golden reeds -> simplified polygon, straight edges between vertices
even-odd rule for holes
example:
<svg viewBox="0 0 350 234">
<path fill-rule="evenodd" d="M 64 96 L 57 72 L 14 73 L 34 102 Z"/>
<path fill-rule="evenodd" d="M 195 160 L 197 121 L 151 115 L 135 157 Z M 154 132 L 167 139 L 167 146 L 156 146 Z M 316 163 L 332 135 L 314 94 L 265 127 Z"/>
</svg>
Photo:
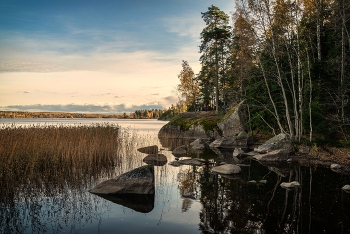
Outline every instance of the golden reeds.
<svg viewBox="0 0 350 234">
<path fill-rule="evenodd" d="M 24 184 L 40 184 L 42 183 L 60 186 L 62 181 L 72 185 L 77 181 L 90 179 L 99 175 L 104 171 L 112 170 L 119 162 L 118 149 L 120 148 L 119 127 L 114 125 L 102 124 L 104 125 L 76 126 L 67 126 L 63 125 L 55 126 L 50 125 L 25 127 L 11 126 L 3 126 L 0 130 L 0 181 L 2 188 L 1 193 L 5 191 L 14 191 L 9 187 L 18 187 Z"/>
</svg>

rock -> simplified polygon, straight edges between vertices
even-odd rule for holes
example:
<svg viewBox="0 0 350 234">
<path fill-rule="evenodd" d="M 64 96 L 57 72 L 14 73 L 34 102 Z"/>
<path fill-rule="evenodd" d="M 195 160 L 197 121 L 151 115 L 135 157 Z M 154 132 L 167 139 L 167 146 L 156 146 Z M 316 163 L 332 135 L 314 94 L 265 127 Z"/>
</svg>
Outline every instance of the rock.
<svg viewBox="0 0 350 234">
<path fill-rule="evenodd" d="M 259 183 L 264 184 L 268 183 L 267 182 L 267 180 L 260 180 Z"/>
<path fill-rule="evenodd" d="M 235 148 L 233 154 L 234 157 L 236 157 L 240 156 L 244 154 L 244 151 L 240 148 Z"/>
<path fill-rule="evenodd" d="M 218 127 L 221 131 L 223 137 L 232 137 L 236 136 L 241 132 L 246 130 L 246 121 L 247 119 L 244 113 L 243 108 L 243 106 L 244 100 L 230 110 L 228 116 L 225 116 L 223 121 L 218 123 L 217 122 Z"/>
<path fill-rule="evenodd" d="M 96 194 L 154 194 L 155 190 L 154 180 L 154 166 L 143 166 L 130 171 L 126 173 L 122 174 L 115 179 L 111 179 L 103 182 L 97 185 L 92 189 L 89 192 Z"/>
<path fill-rule="evenodd" d="M 176 148 L 172 151 L 172 154 L 177 157 L 181 157 L 186 156 L 187 152 L 186 151 L 186 147 L 187 146 L 184 145 L 180 146 Z"/>
<path fill-rule="evenodd" d="M 294 152 L 294 146 L 292 141 L 289 136 L 289 135 L 282 133 L 270 139 L 263 144 L 257 148 L 253 150 L 259 153 L 267 153 L 271 151 L 278 150 L 282 150 L 290 153 L 293 152 Z"/>
<path fill-rule="evenodd" d="M 191 143 L 190 144 L 192 150 L 202 150 L 206 148 L 208 148 L 208 144 L 202 139 L 197 139 Z"/>
<path fill-rule="evenodd" d="M 214 167 L 211 169 L 213 173 L 214 172 L 222 174 L 237 174 L 241 172 L 241 168 L 239 166 L 231 164 L 225 164 L 223 165 Z"/>
<path fill-rule="evenodd" d="M 257 182 L 255 180 L 251 180 L 249 181 L 248 182 L 248 183 L 252 183 L 256 184 Z"/>
<path fill-rule="evenodd" d="M 162 166 L 166 164 L 167 162 L 167 157 L 165 155 L 161 154 L 151 154 L 147 156 L 143 159 L 143 163 L 144 162 L 150 165 L 158 166 Z"/>
<path fill-rule="evenodd" d="M 338 164 L 331 164 L 330 168 L 333 170 L 337 170 L 342 169 L 342 166 Z"/>
<path fill-rule="evenodd" d="M 152 145 L 154 146 L 150 146 L 139 148 L 138 151 L 142 153 L 151 154 L 157 154 L 158 152 L 158 146 L 156 145 Z"/>
<path fill-rule="evenodd" d="M 350 193 L 350 185 L 345 185 L 342 187 L 342 191 L 343 190 L 346 192 Z"/>
<path fill-rule="evenodd" d="M 279 149 L 281 150 L 277 150 L 271 151 L 269 152 L 264 154 L 260 154 L 253 156 L 253 158 L 259 161 L 272 161 L 270 162 L 279 161 L 286 161 L 289 157 L 291 152 L 289 150 Z"/>
<path fill-rule="evenodd" d="M 179 161 L 174 161 L 167 163 L 172 166 L 177 167 L 181 166 L 182 164 L 179 163 Z"/>
<path fill-rule="evenodd" d="M 203 164 L 204 163 L 200 160 L 195 158 L 190 158 L 192 159 L 185 159 L 177 161 L 180 165 L 187 165 L 198 166 L 202 166 Z"/>
<path fill-rule="evenodd" d="M 217 139 L 210 144 L 209 146 L 214 148 L 218 148 L 231 149 L 238 147 L 246 147 L 247 145 L 247 139 L 240 139 L 237 137 L 223 137 L 218 139 Z"/>
<path fill-rule="evenodd" d="M 288 163 L 292 163 L 293 160 L 290 158 L 288 158 L 287 161 Z"/>
<path fill-rule="evenodd" d="M 305 154 L 309 154 L 310 152 L 310 147 L 308 146 L 300 146 L 299 151 L 300 153 Z"/>
<path fill-rule="evenodd" d="M 299 182 L 295 181 L 291 182 L 288 182 L 290 183 L 284 182 L 279 185 L 283 188 L 287 188 L 286 189 L 298 187 L 300 186 Z"/>
</svg>

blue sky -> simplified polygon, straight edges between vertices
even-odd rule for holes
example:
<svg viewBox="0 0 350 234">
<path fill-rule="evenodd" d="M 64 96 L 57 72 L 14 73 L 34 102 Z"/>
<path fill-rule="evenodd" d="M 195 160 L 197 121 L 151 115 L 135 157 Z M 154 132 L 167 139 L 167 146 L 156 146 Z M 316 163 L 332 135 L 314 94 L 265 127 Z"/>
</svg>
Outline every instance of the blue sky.
<svg viewBox="0 0 350 234">
<path fill-rule="evenodd" d="M 181 69 L 182 60 L 187 60 L 196 73 L 200 70 L 199 57 L 200 33 L 204 26 L 201 14 L 213 4 L 228 14 L 234 10 L 234 0 L 152 0 L 148 1 L 140 0 L 117 1 L 107 0 L 62 0 L 58 1 L 48 0 L 0 0 L 0 110 L 89 112 L 110 113 L 132 112 L 138 109 L 167 108 L 178 100 L 173 90 L 179 81 L 177 76 Z"/>
</svg>

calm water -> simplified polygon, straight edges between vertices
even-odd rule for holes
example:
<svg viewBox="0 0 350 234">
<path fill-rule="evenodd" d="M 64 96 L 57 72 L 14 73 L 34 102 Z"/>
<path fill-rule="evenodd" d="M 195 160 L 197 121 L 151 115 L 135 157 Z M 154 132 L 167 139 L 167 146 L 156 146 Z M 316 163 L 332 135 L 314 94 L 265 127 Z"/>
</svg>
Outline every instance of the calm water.
<svg viewBox="0 0 350 234">
<path fill-rule="evenodd" d="M 342 185 L 350 184 L 350 175 L 334 172 L 327 168 L 314 166 L 310 167 L 287 164 L 276 164 L 264 165 L 247 158 L 241 160 L 242 173 L 238 176 L 227 178 L 210 172 L 210 166 L 185 166 L 175 167 L 168 164 L 155 167 L 156 190 L 153 210 L 147 213 L 141 213 L 134 210 L 117 204 L 87 192 L 92 187 L 103 180 L 112 177 L 107 176 L 73 187 L 68 185 L 58 186 L 49 191 L 31 191 L 27 194 L 19 194 L 15 204 L 5 204 L 0 200 L 0 233 L 190 233 L 350 233 L 350 195 L 341 190 Z M 162 152 L 170 162 L 176 159 L 168 149 L 175 146 L 166 141 L 157 139 L 157 132 L 166 122 L 150 120 L 72 119 L 45 119 L 42 123 L 40 119 L 12 119 L 8 121 L 0 119 L 0 123 L 13 123 L 25 125 L 49 124 L 86 124 L 107 122 L 138 131 L 140 135 L 147 134 L 147 141 L 139 142 L 138 147 L 156 144 L 163 148 Z M 211 162 L 232 161 L 232 152 L 225 151 L 218 156 L 213 152 L 206 152 L 205 156 Z M 287 190 L 280 187 L 280 183 L 298 180 L 302 186 L 293 190 Z M 135 165 L 141 166 L 144 155 L 140 154 Z M 266 180 L 261 183 L 253 183 L 252 181 Z M 118 170 L 115 175 L 124 173 Z"/>
</svg>

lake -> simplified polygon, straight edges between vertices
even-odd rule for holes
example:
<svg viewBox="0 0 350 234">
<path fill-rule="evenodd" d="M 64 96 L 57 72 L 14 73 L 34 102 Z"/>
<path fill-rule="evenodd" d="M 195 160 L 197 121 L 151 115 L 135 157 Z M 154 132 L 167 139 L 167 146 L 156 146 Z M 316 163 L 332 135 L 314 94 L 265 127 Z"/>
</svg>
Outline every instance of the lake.
<svg viewBox="0 0 350 234">
<path fill-rule="evenodd" d="M 242 170 L 241 174 L 236 176 L 224 176 L 211 173 L 210 168 L 219 161 L 232 162 L 232 151 L 221 151 L 218 156 L 215 152 L 197 153 L 194 157 L 204 157 L 208 163 L 202 166 L 173 166 L 168 163 L 177 160 L 170 150 L 182 143 L 159 140 L 157 136 L 158 131 L 166 122 L 154 120 L 87 119 L 0 119 L 0 125 L 5 126 L 12 124 L 26 126 L 52 124 L 57 125 L 86 125 L 107 123 L 116 124 L 141 136 L 135 140 L 135 149 L 125 153 L 134 155 L 131 167 L 119 168 L 112 173 L 108 173 L 83 181 L 79 184 L 56 184 L 49 188 L 31 188 L 30 184 L 21 186 L 28 188 L 15 195 L 15 203 L 8 204 L 0 197 L 0 233 L 197 233 L 350 233 L 350 194 L 343 191 L 341 187 L 350 183 L 350 175 L 319 166 L 307 166 L 285 163 L 264 165 L 250 158 L 243 158 L 239 160 Z M 155 195 L 152 201 L 153 209 L 148 212 L 140 212 L 87 192 L 95 185 L 107 179 L 112 178 L 133 168 L 146 165 L 142 160 L 147 155 L 138 152 L 136 148 L 157 144 L 169 162 L 163 166 L 155 166 Z M 298 181 L 302 186 L 289 190 L 282 188 L 279 184 L 290 181 Z"/>
</svg>

